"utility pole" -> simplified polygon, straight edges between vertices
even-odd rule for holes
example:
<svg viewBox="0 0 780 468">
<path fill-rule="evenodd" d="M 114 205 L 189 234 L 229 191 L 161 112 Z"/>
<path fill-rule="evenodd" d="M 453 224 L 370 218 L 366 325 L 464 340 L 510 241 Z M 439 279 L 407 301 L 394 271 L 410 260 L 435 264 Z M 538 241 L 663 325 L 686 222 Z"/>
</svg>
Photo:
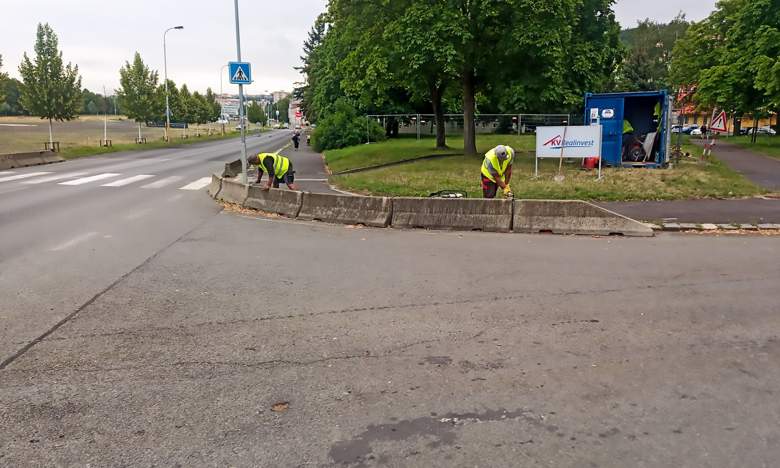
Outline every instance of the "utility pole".
<svg viewBox="0 0 780 468">
<path fill-rule="evenodd" d="M 244 117 L 244 103 L 243 84 L 239 84 L 239 114 L 242 149 L 241 155 L 242 167 L 242 175 L 241 180 L 243 184 L 247 183 L 248 166 L 246 148 L 246 141 Z M 238 0 L 234 0 L 236 37 L 237 61 L 241 63 L 240 33 L 239 22 L 239 13 Z"/>
<path fill-rule="evenodd" d="M 103 92 L 104 104 L 105 108 L 104 109 L 104 136 L 103 141 L 106 146 L 108 145 L 107 132 L 107 122 L 108 104 L 107 100 L 106 89 L 104 85 L 103 88 L 104 94 Z"/>
<path fill-rule="evenodd" d="M 175 26 L 177 27 L 168 28 L 164 33 L 164 86 L 165 90 L 166 110 L 165 142 L 168 142 L 169 140 L 170 115 L 169 98 L 168 88 L 167 65 L 167 52 L 166 37 L 167 33 L 171 30 L 179 30 L 183 29 L 183 26 Z"/>
</svg>

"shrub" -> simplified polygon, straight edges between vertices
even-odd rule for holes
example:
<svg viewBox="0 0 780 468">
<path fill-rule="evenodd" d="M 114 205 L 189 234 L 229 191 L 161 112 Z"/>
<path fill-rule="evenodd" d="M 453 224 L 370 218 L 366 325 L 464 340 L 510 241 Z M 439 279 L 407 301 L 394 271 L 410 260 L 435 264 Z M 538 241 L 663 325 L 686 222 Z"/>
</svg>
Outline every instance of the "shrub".
<svg viewBox="0 0 780 468">
<path fill-rule="evenodd" d="M 318 120 L 317 127 L 313 134 L 312 143 L 316 151 L 321 151 L 329 149 L 337 149 L 355 145 L 366 142 L 366 137 L 370 134 L 371 141 L 381 141 L 386 138 L 384 130 L 376 121 L 358 115 L 357 111 L 343 98 L 335 103 L 334 112 Z"/>
</svg>

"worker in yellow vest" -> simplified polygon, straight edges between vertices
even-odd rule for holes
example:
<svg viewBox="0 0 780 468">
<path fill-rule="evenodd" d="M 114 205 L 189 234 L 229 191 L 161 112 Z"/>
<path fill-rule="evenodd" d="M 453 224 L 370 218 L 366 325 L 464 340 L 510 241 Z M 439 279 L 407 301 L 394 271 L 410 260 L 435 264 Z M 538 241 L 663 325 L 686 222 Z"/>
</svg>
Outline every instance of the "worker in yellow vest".
<svg viewBox="0 0 780 468">
<path fill-rule="evenodd" d="M 495 198 L 499 187 L 501 188 L 505 197 L 510 198 L 513 196 L 511 188 L 509 184 L 511 178 L 512 164 L 515 154 L 514 149 L 508 146 L 503 145 L 499 145 L 486 153 L 483 162 L 481 169 L 481 179 L 484 198 L 490 199 Z"/>
<path fill-rule="evenodd" d="M 270 190 L 271 187 L 278 188 L 281 182 L 285 183 L 290 190 L 297 190 L 297 186 L 294 183 L 294 172 L 292 163 L 288 158 L 276 153 L 260 153 L 255 157 L 251 159 L 250 164 L 256 164 L 258 168 L 258 173 L 256 183 L 260 184 L 264 172 L 267 172 L 269 176 L 268 181 L 262 190 Z"/>
<path fill-rule="evenodd" d="M 634 128 L 630 122 L 626 119 L 624 119 L 623 122 L 622 150 L 622 160 L 626 160 L 630 146 L 634 143 L 635 139 L 634 132 L 635 132 Z"/>
</svg>

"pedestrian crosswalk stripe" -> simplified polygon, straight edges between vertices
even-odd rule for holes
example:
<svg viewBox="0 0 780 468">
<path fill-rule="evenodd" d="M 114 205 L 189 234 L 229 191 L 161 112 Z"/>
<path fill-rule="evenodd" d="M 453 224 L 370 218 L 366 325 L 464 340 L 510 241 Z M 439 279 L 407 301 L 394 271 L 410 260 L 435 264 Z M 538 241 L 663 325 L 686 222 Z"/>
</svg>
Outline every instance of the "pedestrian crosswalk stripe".
<svg viewBox="0 0 780 468">
<path fill-rule="evenodd" d="M 204 177 L 194 181 L 187 185 L 180 187 L 180 190 L 198 190 L 203 188 L 207 186 L 211 181 L 211 177 Z"/>
<path fill-rule="evenodd" d="M 11 171 L 0 171 L 0 175 L 5 175 L 12 174 L 15 172 Z"/>
<path fill-rule="evenodd" d="M 87 177 L 81 178 L 70 181 L 64 182 L 59 183 L 59 185 L 64 185 L 75 186 L 84 184 L 96 181 L 115 177 L 121 175 L 117 173 L 105 173 Z"/>
<path fill-rule="evenodd" d="M 22 182 L 22 184 L 38 184 L 50 182 L 58 180 L 73 178 L 83 176 L 87 174 L 86 172 L 73 172 L 69 173 L 64 173 L 56 174 L 51 176 L 38 178 Z"/>
<path fill-rule="evenodd" d="M 0 178 L 0 182 L 4 182 L 17 180 L 51 174 L 51 172 L 32 172 L 34 173 L 29 173 L 10 176 Z"/>
<path fill-rule="evenodd" d="M 180 176 L 171 176 L 164 178 L 148 184 L 142 186 L 141 188 L 147 189 L 152 188 L 161 188 L 165 186 L 177 182 L 183 178 Z"/>
<path fill-rule="evenodd" d="M 144 174 L 140 175 L 133 176 L 115 181 L 101 185 L 107 187 L 121 187 L 136 182 L 154 177 L 154 175 L 149 175 Z"/>
</svg>

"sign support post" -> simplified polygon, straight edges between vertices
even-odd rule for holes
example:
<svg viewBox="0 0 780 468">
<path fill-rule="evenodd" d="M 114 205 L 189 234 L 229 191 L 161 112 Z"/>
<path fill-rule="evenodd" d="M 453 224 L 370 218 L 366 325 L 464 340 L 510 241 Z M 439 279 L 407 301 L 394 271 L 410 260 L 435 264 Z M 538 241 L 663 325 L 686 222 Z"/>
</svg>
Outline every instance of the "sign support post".
<svg viewBox="0 0 780 468">
<path fill-rule="evenodd" d="M 244 114 L 244 104 L 243 83 L 239 83 L 239 114 L 241 138 L 242 148 L 241 152 L 242 172 L 241 181 L 243 184 L 247 184 L 248 178 L 248 165 L 246 147 L 246 140 Z M 234 0 L 235 20 L 236 37 L 237 61 L 241 63 L 240 31 L 239 24 L 239 17 L 238 0 Z M 231 76 L 231 80 L 235 77 Z"/>
</svg>

